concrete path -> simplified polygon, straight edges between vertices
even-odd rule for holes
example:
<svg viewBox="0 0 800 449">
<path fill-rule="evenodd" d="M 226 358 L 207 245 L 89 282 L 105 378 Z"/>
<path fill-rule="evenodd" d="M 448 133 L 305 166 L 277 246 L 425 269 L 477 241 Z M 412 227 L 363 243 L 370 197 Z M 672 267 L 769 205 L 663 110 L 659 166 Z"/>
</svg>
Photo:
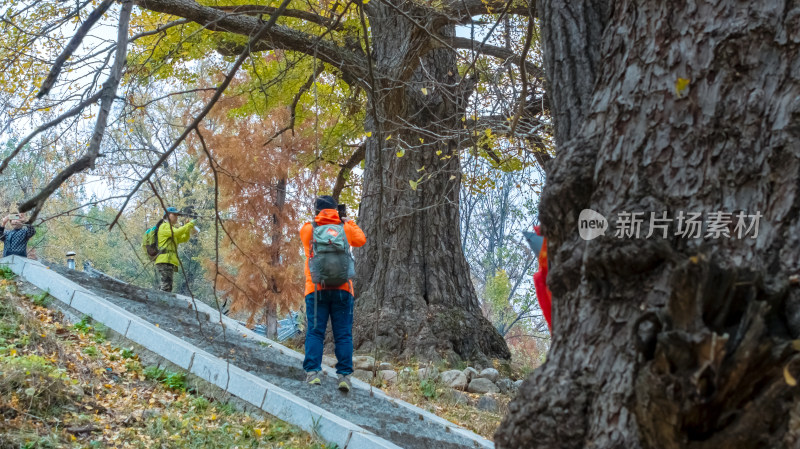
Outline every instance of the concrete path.
<svg viewBox="0 0 800 449">
<path fill-rule="evenodd" d="M 426 411 L 391 397 L 361 381 L 353 379 L 354 390 L 345 395 L 336 389 L 335 370 L 324 366 L 326 376 L 321 386 L 309 386 L 304 382 L 305 374 L 302 369 L 302 355 L 251 331 L 206 305 L 190 298 L 141 288 L 109 279 L 92 278 L 83 273 L 56 266 L 48 267 L 36 261 L 10 256 L 0 260 L 17 274 L 64 303 L 192 373 L 224 390 L 277 417 L 318 435 L 342 448 L 407 448 L 411 449 L 494 448 L 492 442 Z"/>
</svg>

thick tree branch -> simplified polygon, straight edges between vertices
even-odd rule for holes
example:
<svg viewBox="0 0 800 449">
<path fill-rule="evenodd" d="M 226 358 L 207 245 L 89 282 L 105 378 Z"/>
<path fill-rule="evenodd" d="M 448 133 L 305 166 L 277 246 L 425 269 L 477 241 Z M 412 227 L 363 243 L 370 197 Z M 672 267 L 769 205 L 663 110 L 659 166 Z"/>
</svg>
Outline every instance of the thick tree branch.
<svg viewBox="0 0 800 449">
<path fill-rule="evenodd" d="M 332 193 L 332 196 L 338 201 L 341 192 L 345 186 L 346 178 L 347 174 L 358 164 L 365 159 L 366 153 L 366 144 L 362 143 L 352 155 L 346 163 L 342 165 L 337 177 Z"/>
<path fill-rule="evenodd" d="M 330 40 L 319 39 L 317 36 L 280 25 L 271 26 L 258 40 L 251 40 L 249 52 L 255 52 L 280 49 L 300 52 L 319 59 L 359 79 L 364 78 L 367 63 L 363 55 L 352 52 Z M 213 7 L 203 6 L 192 0 L 135 0 L 137 5 L 144 9 L 173 15 L 191 20 L 213 31 L 228 32 L 245 36 L 253 36 L 262 28 L 263 22 L 258 18 L 245 15 L 233 15 Z"/>
<path fill-rule="evenodd" d="M 517 111 L 512 121 L 511 128 L 511 134 L 513 134 L 517 126 L 519 119 L 522 115 L 525 109 L 525 105 L 526 101 L 528 84 L 527 75 L 527 68 L 525 63 L 520 66 L 520 76 L 522 84 L 522 94 L 520 95 L 520 99 Z M 520 60 L 525 61 L 532 42 L 534 23 L 534 19 L 530 16 L 528 23 L 526 39 Z"/>
<path fill-rule="evenodd" d="M 79 28 L 62 52 L 55 61 L 48 75 L 44 81 L 36 97 L 40 98 L 48 94 L 58 77 L 66 61 L 77 49 L 84 38 L 97 21 L 98 21 L 113 3 L 115 0 L 104 0 L 87 18 Z"/>
<path fill-rule="evenodd" d="M 343 25 L 334 20 L 312 13 L 306 11 L 291 9 L 287 9 L 283 15 L 287 17 L 291 17 L 300 19 L 339 31 L 343 29 Z M 216 6 L 215 9 L 229 13 L 238 14 L 242 14 L 259 17 L 263 14 L 272 14 L 277 8 L 270 6 L 252 5 L 242 5 Z"/>
<path fill-rule="evenodd" d="M 544 70 L 531 62 L 523 60 L 520 56 L 513 52 L 501 47 L 485 44 L 477 43 L 473 40 L 468 38 L 454 37 L 446 39 L 451 46 L 458 49 L 465 49 L 472 50 L 480 54 L 495 57 L 499 59 L 508 60 L 521 67 L 523 61 L 527 73 L 537 78 L 544 79 Z"/>
<path fill-rule="evenodd" d="M 35 219 L 40 211 L 45 200 L 71 176 L 87 168 L 94 168 L 95 161 L 99 154 L 100 147 L 107 123 L 108 116 L 116 96 L 117 88 L 121 80 L 123 70 L 126 60 L 128 27 L 133 3 L 129 0 L 123 3 L 120 14 L 118 31 L 117 48 L 114 65 L 112 67 L 111 72 L 101 91 L 100 102 L 101 106 L 97 118 L 94 131 L 87 150 L 83 156 L 61 172 L 36 195 L 19 205 L 19 211 L 24 212 L 34 209 L 31 215 L 31 221 Z"/>
<path fill-rule="evenodd" d="M 497 14 L 505 7 L 507 2 L 503 0 L 449 0 L 444 3 L 444 15 L 450 23 L 456 23 L 461 24 L 470 22 L 474 16 L 490 14 Z M 507 13 L 515 15 L 530 16 L 535 9 L 523 3 L 518 4 L 512 4 L 508 9 Z"/>
</svg>

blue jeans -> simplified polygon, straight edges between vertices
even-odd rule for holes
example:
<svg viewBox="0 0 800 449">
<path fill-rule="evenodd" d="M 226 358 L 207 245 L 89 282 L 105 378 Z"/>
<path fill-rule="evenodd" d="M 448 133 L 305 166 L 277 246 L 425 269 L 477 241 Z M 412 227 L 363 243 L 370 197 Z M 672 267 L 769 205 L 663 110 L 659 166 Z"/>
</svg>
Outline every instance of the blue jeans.
<svg viewBox="0 0 800 449">
<path fill-rule="evenodd" d="M 335 346 L 334 350 L 337 359 L 336 372 L 343 375 L 350 375 L 353 371 L 353 347 L 352 332 L 354 297 L 346 290 L 321 290 L 317 292 L 318 298 L 315 311 L 314 292 L 305 297 L 306 305 L 307 331 L 305 342 L 305 358 L 302 366 L 306 372 L 321 370 L 323 347 L 328 320 L 330 317 Z"/>
</svg>

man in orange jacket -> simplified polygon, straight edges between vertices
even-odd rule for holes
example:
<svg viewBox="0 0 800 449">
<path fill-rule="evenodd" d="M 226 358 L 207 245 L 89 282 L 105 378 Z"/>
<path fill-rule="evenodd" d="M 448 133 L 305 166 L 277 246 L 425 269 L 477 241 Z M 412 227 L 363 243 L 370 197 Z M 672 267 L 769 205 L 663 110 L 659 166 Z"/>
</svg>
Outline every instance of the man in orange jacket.
<svg viewBox="0 0 800 449">
<path fill-rule="evenodd" d="M 340 218 L 337 208 L 337 203 L 333 197 L 325 195 L 315 198 L 316 225 L 309 222 L 304 224 L 300 231 L 300 235 L 306 256 L 305 271 L 306 286 L 305 291 L 307 330 L 305 344 L 305 356 L 303 367 L 307 374 L 307 383 L 314 385 L 321 384 L 321 367 L 323 348 L 328 319 L 330 318 L 333 334 L 337 360 L 338 388 L 347 393 L 351 387 L 350 376 L 353 371 L 353 344 L 352 335 L 354 296 L 352 279 L 348 279 L 340 285 L 332 286 L 314 283 L 309 263 L 314 256 L 312 243 L 316 228 L 328 225 L 342 225 L 348 245 L 354 247 L 362 247 L 366 242 L 366 238 L 362 230 L 349 218 Z M 328 228 L 327 232 L 336 232 L 334 226 L 332 231 Z"/>
</svg>

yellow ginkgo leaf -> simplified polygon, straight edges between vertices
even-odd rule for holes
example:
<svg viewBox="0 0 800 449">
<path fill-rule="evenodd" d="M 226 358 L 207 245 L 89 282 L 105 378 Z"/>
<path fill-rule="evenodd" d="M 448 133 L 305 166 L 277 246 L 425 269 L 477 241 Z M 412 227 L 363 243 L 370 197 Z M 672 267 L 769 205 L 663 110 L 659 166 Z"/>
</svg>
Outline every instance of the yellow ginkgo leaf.
<svg viewBox="0 0 800 449">
<path fill-rule="evenodd" d="M 439 156 L 443 153 L 442 152 L 441 150 L 437 150 L 436 153 L 437 156 Z"/>
<path fill-rule="evenodd" d="M 679 98 L 683 97 L 686 93 L 686 89 L 687 89 L 690 83 L 689 79 L 682 78 L 678 78 L 676 82 L 675 81 L 675 86 L 676 96 Z"/>
<path fill-rule="evenodd" d="M 423 166 L 419 169 L 417 169 L 417 173 L 418 172 L 425 170 L 425 166 Z"/>
<path fill-rule="evenodd" d="M 418 182 L 413 180 L 409 180 L 409 183 L 413 191 L 417 189 Z"/>
<path fill-rule="evenodd" d="M 405 150 L 404 149 L 400 149 L 400 150 L 396 152 L 396 156 L 399 158 L 404 156 L 405 152 Z"/>
<path fill-rule="evenodd" d="M 784 368 L 783 372 L 785 381 L 789 386 L 795 386 L 797 385 L 797 381 L 792 375 L 789 371 L 788 366 L 787 364 Z"/>
<path fill-rule="evenodd" d="M 427 95 L 428 93 L 427 88 L 423 88 L 425 87 L 421 88 L 421 93 L 422 91 L 423 95 Z"/>
<path fill-rule="evenodd" d="M 391 134 L 387 136 L 385 140 L 390 140 L 391 138 Z"/>
<path fill-rule="evenodd" d="M 423 138 L 419 138 L 420 143 L 424 143 L 424 139 Z"/>
<path fill-rule="evenodd" d="M 372 133 L 371 132 L 367 132 L 366 135 L 367 137 L 371 137 L 372 135 Z"/>
<path fill-rule="evenodd" d="M 457 178 L 456 177 L 455 175 L 451 175 L 449 179 L 449 180 L 453 180 Z"/>
</svg>

